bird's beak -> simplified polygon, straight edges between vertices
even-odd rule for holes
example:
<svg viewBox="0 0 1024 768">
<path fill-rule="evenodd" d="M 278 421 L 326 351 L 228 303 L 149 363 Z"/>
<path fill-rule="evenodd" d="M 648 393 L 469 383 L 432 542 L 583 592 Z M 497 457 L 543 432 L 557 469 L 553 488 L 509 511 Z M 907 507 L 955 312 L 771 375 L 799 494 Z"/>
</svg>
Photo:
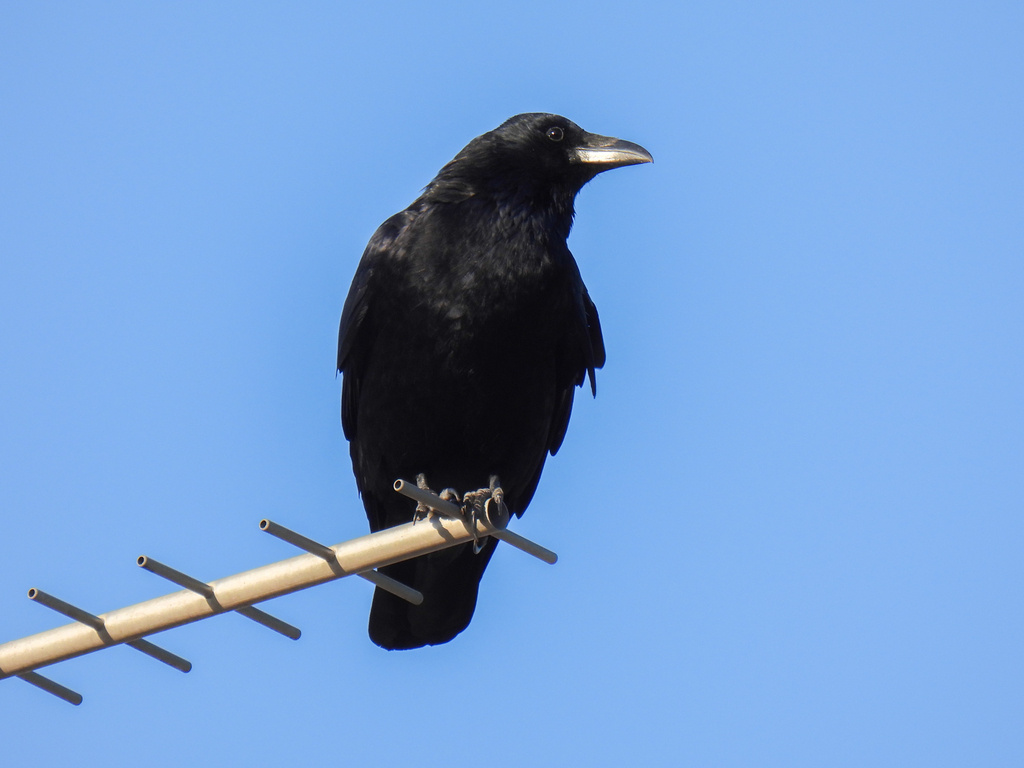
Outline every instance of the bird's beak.
<svg viewBox="0 0 1024 768">
<path fill-rule="evenodd" d="M 653 162 L 653 156 L 640 145 L 624 140 L 593 134 L 587 134 L 583 141 L 574 150 L 573 161 L 594 166 L 596 172 L 629 165 Z"/>
</svg>

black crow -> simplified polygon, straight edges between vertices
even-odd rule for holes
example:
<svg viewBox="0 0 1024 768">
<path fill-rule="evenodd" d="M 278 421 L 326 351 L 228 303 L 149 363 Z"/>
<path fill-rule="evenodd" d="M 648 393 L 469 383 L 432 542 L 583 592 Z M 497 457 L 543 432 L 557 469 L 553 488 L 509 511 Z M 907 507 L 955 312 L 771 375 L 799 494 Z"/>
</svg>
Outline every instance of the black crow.
<svg viewBox="0 0 1024 768">
<path fill-rule="evenodd" d="M 465 492 L 498 484 L 508 510 L 520 516 L 532 498 L 548 454 L 554 455 L 561 445 L 570 416 L 575 388 L 587 378 L 596 395 L 594 371 L 606 362 L 598 314 L 566 243 L 573 222 L 575 197 L 584 184 L 604 170 L 653 160 L 638 144 L 588 133 L 562 116 L 537 113 L 519 115 L 472 141 L 437 174 L 414 203 L 382 224 L 370 240 L 356 272 L 341 316 L 337 367 L 343 374 L 341 413 L 357 483 L 373 532 L 410 521 L 415 516 L 412 502 L 392 490 L 395 479 L 421 476 L 437 490 L 450 488 Z M 369 620 L 370 639 L 386 649 L 406 649 L 447 642 L 468 626 L 474 611 L 480 579 L 498 541 L 491 538 L 478 553 L 467 544 L 385 567 L 382 572 L 423 592 L 424 602 L 417 607 L 377 588 Z"/>
</svg>

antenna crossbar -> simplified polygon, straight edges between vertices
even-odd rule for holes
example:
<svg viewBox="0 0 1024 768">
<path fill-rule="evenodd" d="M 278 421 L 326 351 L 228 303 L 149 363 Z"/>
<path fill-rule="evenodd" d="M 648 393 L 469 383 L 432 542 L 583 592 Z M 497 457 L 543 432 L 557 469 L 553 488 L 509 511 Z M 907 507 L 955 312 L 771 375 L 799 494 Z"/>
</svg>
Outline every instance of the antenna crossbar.
<svg viewBox="0 0 1024 768">
<path fill-rule="evenodd" d="M 418 592 L 374 570 L 385 566 L 492 535 L 551 564 L 557 559 L 554 553 L 505 529 L 508 519 L 466 518 L 458 507 L 399 479 L 396 490 L 432 508 L 441 514 L 327 547 L 265 519 L 260 528 L 310 552 L 210 582 L 202 582 L 142 555 L 137 564 L 187 589 L 96 616 L 33 588 L 31 598 L 74 619 L 73 623 L 0 645 L 0 679 L 16 676 L 77 706 L 82 696 L 35 672 L 40 668 L 115 645 L 126 644 L 186 672 L 190 663 L 142 639 L 150 635 L 233 610 L 295 640 L 300 630 L 251 606 L 271 599 L 351 575 L 358 575 L 417 604 L 423 599 Z"/>
</svg>

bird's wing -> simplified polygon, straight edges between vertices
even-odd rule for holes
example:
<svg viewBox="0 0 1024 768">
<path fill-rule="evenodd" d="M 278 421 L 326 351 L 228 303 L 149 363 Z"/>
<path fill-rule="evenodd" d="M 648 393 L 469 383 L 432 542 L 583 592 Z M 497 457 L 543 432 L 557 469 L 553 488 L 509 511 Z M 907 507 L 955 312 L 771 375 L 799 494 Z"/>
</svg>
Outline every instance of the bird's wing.
<svg viewBox="0 0 1024 768">
<path fill-rule="evenodd" d="M 592 393 L 596 397 L 596 382 L 595 369 L 603 367 L 606 357 L 598 312 L 583 282 L 574 260 L 572 264 L 574 289 L 573 325 L 559 354 L 559 364 L 555 407 L 548 439 L 548 450 L 552 456 L 557 453 L 563 441 L 571 414 L 575 387 L 583 385 L 585 379 L 589 377 Z"/>
<path fill-rule="evenodd" d="M 584 315 L 586 322 L 587 350 L 587 370 L 593 395 L 596 396 L 596 386 L 595 369 L 603 367 L 606 360 L 605 350 L 598 312 L 585 287 L 583 287 L 583 295 Z M 582 373 L 577 384 L 582 385 Z"/>
<path fill-rule="evenodd" d="M 372 330 L 368 318 L 372 296 L 379 290 L 383 277 L 394 257 L 393 250 L 398 239 L 415 217 L 415 212 L 406 210 L 391 217 L 381 225 L 371 238 L 362 256 L 344 305 L 339 328 L 337 369 L 344 374 L 342 393 L 342 423 L 345 436 L 350 442 L 356 435 L 356 406 L 360 382 L 360 364 L 371 345 Z"/>
<path fill-rule="evenodd" d="M 598 313 L 579 275 L 578 270 L 573 263 L 575 275 L 574 287 L 573 322 L 559 349 L 553 409 L 547 437 L 547 453 L 555 455 L 563 442 L 571 415 L 575 389 L 589 377 L 592 393 L 596 396 L 595 369 L 603 366 L 605 362 L 605 351 Z M 538 484 L 545 462 L 546 454 L 542 454 L 534 467 L 530 479 L 511 502 L 510 507 L 517 516 L 521 515 L 530 502 Z"/>
</svg>

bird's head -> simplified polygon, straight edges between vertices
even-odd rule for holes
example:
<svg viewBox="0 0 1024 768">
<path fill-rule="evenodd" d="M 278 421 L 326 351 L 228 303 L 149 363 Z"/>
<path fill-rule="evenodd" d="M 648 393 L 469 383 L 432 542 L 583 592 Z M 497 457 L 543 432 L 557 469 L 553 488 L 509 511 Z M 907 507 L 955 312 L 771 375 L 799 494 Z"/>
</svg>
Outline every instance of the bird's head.
<svg viewBox="0 0 1024 768">
<path fill-rule="evenodd" d="M 491 189 L 507 190 L 516 188 L 542 194 L 568 195 L 570 199 L 589 181 L 603 171 L 622 166 L 653 162 L 651 154 L 638 144 L 610 137 L 589 133 L 573 122 L 559 115 L 543 113 L 527 113 L 512 117 L 497 128 L 474 139 L 441 171 L 437 180 L 456 179 L 473 187 L 475 192 Z"/>
</svg>

